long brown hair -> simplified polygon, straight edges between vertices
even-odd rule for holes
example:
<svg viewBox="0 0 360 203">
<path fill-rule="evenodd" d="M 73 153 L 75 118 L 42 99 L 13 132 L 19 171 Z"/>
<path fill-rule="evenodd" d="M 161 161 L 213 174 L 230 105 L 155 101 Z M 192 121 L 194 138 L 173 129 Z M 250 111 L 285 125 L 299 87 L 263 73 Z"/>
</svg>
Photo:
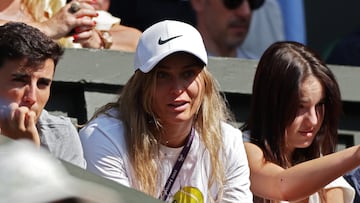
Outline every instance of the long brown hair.
<svg viewBox="0 0 360 203">
<path fill-rule="evenodd" d="M 339 87 L 334 75 L 318 55 L 307 47 L 299 43 L 293 42 L 276 42 L 266 50 L 260 60 L 257 68 L 254 80 L 250 115 L 248 120 L 242 128 L 244 130 L 250 130 L 251 134 L 251 142 L 255 143 L 263 150 L 266 160 L 276 163 L 283 167 L 287 167 L 294 164 L 334 152 L 337 142 L 337 134 L 338 126 L 341 110 L 341 100 Z M 290 125 L 295 118 L 299 104 L 300 92 L 300 84 L 310 75 L 316 77 L 321 83 L 324 89 L 325 94 L 324 99 L 325 113 L 323 123 L 312 144 L 308 148 L 302 149 L 296 149 L 291 163 L 287 163 L 285 155 L 285 128 Z"/>
<path fill-rule="evenodd" d="M 307 47 L 297 42 L 278 42 L 271 45 L 264 53 L 259 62 L 254 79 L 251 106 L 249 118 L 240 129 L 250 131 L 251 136 L 250 141 L 260 147 L 264 153 L 265 159 L 286 168 L 301 162 L 316 158 L 331 153 L 335 151 L 337 142 L 337 133 L 341 110 L 341 97 L 339 87 L 334 75 L 331 71 L 315 52 L 311 50 Z M 301 83 L 310 75 L 316 77 L 322 85 L 324 90 L 324 119 L 320 128 L 310 147 L 295 149 L 291 161 L 286 157 L 285 148 L 286 147 L 285 134 L 286 128 L 292 123 L 296 116 L 298 105 L 299 107 L 300 89 Z"/>
</svg>

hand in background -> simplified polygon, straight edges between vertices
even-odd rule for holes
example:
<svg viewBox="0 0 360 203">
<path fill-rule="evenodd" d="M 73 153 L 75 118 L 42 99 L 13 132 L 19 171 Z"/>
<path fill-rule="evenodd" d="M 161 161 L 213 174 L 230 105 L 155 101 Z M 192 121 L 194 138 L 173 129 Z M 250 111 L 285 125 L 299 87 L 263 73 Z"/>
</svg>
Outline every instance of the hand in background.
<svg viewBox="0 0 360 203">
<path fill-rule="evenodd" d="M 85 0 L 81 1 L 73 1 L 67 4 L 63 7 L 48 20 L 37 24 L 42 31 L 53 39 L 59 39 L 66 36 L 74 29 L 77 34 L 78 40 L 88 39 L 91 33 L 87 33 L 95 27 L 96 23 L 91 19 L 98 15 L 96 10 L 89 4 L 90 0 Z M 78 4 L 80 9 L 75 12 L 71 12 L 70 8 L 73 3 Z"/>
</svg>

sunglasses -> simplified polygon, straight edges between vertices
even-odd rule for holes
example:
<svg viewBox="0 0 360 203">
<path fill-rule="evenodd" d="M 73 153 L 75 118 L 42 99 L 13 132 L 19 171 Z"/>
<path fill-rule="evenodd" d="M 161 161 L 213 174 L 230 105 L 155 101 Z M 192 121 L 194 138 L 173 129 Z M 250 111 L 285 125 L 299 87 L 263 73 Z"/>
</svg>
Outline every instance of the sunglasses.
<svg viewBox="0 0 360 203">
<path fill-rule="evenodd" d="M 227 9 L 232 10 L 237 8 L 242 4 L 244 0 L 222 0 L 223 2 L 223 4 Z M 259 9 L 257 8 L 261 7 L 264 2 L 264 0 L 248 0 L 251 11 L 252 10 Z"/>
</svg>

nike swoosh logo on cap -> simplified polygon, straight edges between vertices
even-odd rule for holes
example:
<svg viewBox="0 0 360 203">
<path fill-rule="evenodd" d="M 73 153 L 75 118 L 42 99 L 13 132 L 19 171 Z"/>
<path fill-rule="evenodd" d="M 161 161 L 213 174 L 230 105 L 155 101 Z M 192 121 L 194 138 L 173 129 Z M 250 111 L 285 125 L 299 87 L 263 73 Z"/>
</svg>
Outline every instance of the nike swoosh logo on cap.
<svg viewBox="0 0 360 203">
<path fill-rule="evenodd" d="M 161 37 L 159 38 L 158 43 L 160 45 L 162 45 L 174 39 L 182 36 L 183 35 L 180 35 L 176 36 L 163 40 L 162 41 Z"/>
</svg>

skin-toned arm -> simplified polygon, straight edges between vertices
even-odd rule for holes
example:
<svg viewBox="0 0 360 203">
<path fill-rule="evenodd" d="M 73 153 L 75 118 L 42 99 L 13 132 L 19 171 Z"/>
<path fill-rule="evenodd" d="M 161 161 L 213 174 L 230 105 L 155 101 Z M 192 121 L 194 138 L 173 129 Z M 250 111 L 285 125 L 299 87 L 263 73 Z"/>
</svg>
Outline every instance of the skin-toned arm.
<svg viewBox="0 0 360 203">
<path fill-rule="evenodd" d="M 53 39 L 58 39 L 67 36 L 70 31 L 76 28 L 80 31 L 90 30 L 94 28 L 95 24 L 92 18 L 97 16 L 96 10 L 90 5 L 84 1 L 80 3 L 81 9 L 75 13 L 70 13 L 69 10 L 71 3 L 67 4 L 63 7 L 53 16 L 48 20 L 40 23 L 36 22 L 29 22 L 29 24 L 34 26 L 38 28 L 47 35 Z"/>
<path fill-rule="evenodd" d="M 73 29 L 77 27 L 81 27 L 81 30 L 86 30 L 91 29 L 95 26 L 94 22 L 92 18 L 97 16 L 97 11 L 90 5 L 83 1 L 81 4 L 81 9 L 77 12 L 73 14 L 68 11 L 72 3 L 67 4 L 63 7 L 55 14 L 50 19 L 43 22 L 25 21 L 23 22 L 39 29 L 51 38 L 54 39 L 58 39 L 65 36 Z M 9 20 L 4 19 L 0 19 L 0 25 L 7 23 Z"/>
<path fill-rule="evenodd" d="M 254 194 L 269 199 L 293 201 L 303 199 L 316 192 L 335 179 L 341 176 L 347 172 L 360 165 L 360 146 L 354 146 L 338 152 L 319 158 L 298 164 L 290 168 L 285 169 L 273 163 L 265 161 L 263 152 L 259 147 L 251 143 L 245 143 L 245 148 L 247 153 L 250 169 L 251 189 Z"/>
<path fill-rule="evenodd" d="M 92 18 L 98 16 L 97 11 L 89 4 L 93 1 L 89 0 L 81 0 L 79 1 L 81 9 L 75 13 L 70 13 L 69 10 L 71 3 L 68 3 L 57 12 L 48 20 L 42 22 L 28 21 L 23 22 L 27 24 L 37 28 L 43 32 L 52 39 L 57 40 L 68 35 L 73 29 L 77 32 L 74 35 L 74 41 L 83 45 L 83 47 L 90 48 L 100 48 L 102 43 L 101 39 L 98 33 L 94 29 L 96 24 Z M 5 19 L 0 19 L 0 26 L 10 21 Z"/>
<path fill-rule="evenodd" d="M 325 191 L 326 202 L 329 203 L 343 203 L 344 201 L 344 193 L 342 189 L 338 187 L 335 188 L 327 189 Z"/>
<path fill-rule="evenodd" d="M 23 106 L 19 107 L 17 103 L 12 103 L 6 108 L 1 108 L 0 113 L 0 125 L 2 134 L 13 139 L 29 139 L 34 142 L 36 146 L 40 146 L 40 138 L 36 126 L 36 122 L 35 120 L 36 114 L 27 107 Z"/>
<path fill-rule="evenodd" d="M 122 50 L 126 51 L 133 52 L 136 50 L 137 44 L 142 33 L 142 32 L 135 28 L 129 27 L 122 25 L 114 25 L 109 31 L 111 34 L 113 38 L 113 43 L 111 47 L 111 49 L 118 50 Z"/>
</svg>

